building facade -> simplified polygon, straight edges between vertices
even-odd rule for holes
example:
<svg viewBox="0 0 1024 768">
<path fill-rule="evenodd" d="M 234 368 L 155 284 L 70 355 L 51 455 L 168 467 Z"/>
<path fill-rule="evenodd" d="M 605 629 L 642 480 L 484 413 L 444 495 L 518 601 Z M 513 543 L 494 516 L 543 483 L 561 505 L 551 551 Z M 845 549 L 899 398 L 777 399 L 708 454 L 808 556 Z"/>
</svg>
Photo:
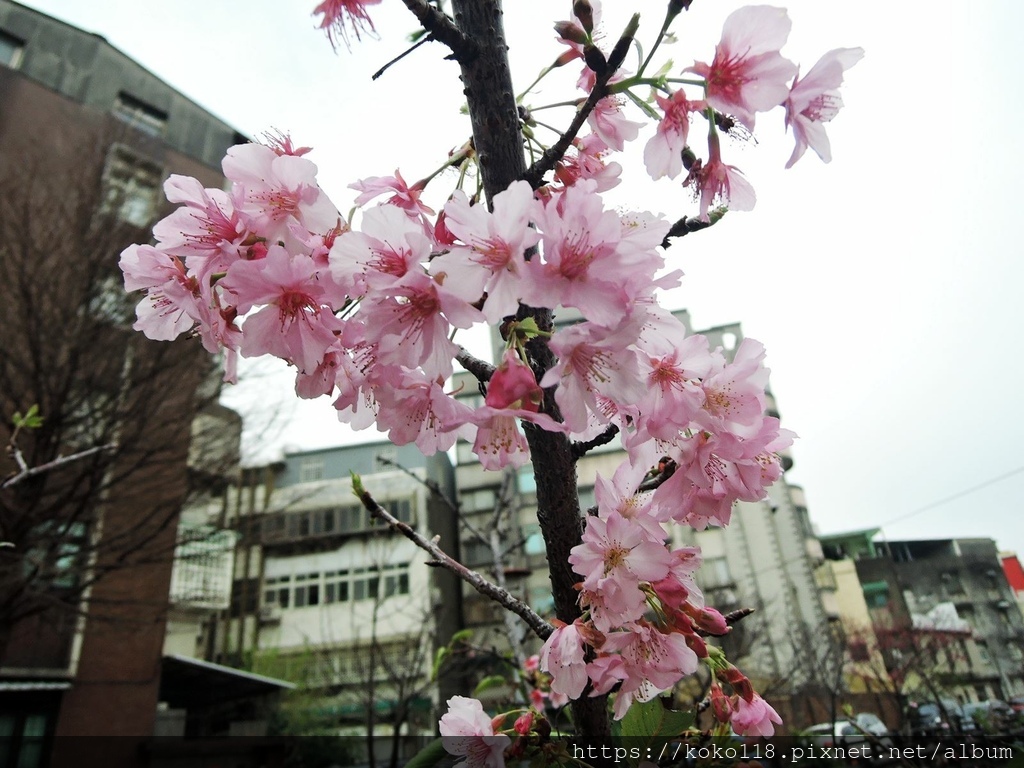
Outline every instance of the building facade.
<svg viewBox="0 0 1024 768">
<path fill-rule="evenodd" d="M 928 652 L 928 657 L 938 656 L 914 672 L 919 678 L 934 670 L 934 677 L 954 696 L 964 702 L 1009 698 L 1024 693 L 1024 619 L 1005 575 L 995 542 L 990 539 L 942 539 L 910 541 L 874 541 L 875 557 L 863 556 L 854 561 L 871 610 L 875 634 L 881 637 L 888 633 L 933 648 L 941 646 L 940 653 Z M 906 658 L 908 650 L 895 646 L 896 656 Z M 890 667 L 898 668 L 900 658 L 889 658 Z"/>
<path fill-rule="evenodd" d="M 435 652 L 461 625 L 461 591 L 451 573 L 428 565 L 426 556 L 414 543 L 377 521 L 353 493 L 352 474 L 359 475 L 366 490 L 390 513 L 428 538 L 438 535 L 443 548 L 458 556 L 457 519 L 448 499 L 454 498 L 452 469 L 446 454 L 426 458 L 413 446 L 397 447 L 384 442 L 287 454 L 275 464 L 243 470 L 239 484 L 204 512 L 206 524 L 234 535 L 228 603 L 209 613 L 194 636 L 196 656 L 290 681 L 298 687 L 285 710 L 285 729 L 296 735 L 353 736 L 374 735 L 383 758 L 397 733 L 403 755 L 419 747 L 421 735 L 432 735 L 441 695 L 452 696 L 447 676 L 431 681 L 431 668 Z"/>
<path fill-rule="evenodd" d="M 171 172 L 195 176 L 208 186 L 224 186 L 218 163 L 228 147 L 244 139 L 235 130 L 144 69 L 101 38 L 9 0 L 0 0 L 0 320 L 5 328 L 5 350 L 0 366 L 0 440 L 8 441 L 12 414 L 38 404 L 43 424 L 18 436 L 28 464 L 37 466 L 60 454 L 94 447 L 91 457 L 4 491 L 0 508 L 0 539 L 13 543 L 0 557 L 0 734 L 0 763 L 27 767 L 81 761 L 81 755 L 59 753 L 61 737 L 116 735 L 108 764 L 135 765 L 137 741 L 153 736 L 159 693 L 167 600 L 178 515 L 194 476 L 188 467 L 191 428 L 209 358 L 194 345 L 155 345 L 130 330 L 131 308 L 116 267 L 123 247 L 147 239 L 147 228 L 160 213 L 160 185 Z"/>
</svg>

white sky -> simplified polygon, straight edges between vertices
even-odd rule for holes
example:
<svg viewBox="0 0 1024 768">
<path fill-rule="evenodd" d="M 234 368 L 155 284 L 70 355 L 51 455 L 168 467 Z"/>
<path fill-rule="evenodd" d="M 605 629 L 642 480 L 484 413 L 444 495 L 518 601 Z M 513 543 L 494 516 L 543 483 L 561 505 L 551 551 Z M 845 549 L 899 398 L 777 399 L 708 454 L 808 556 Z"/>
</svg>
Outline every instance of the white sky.
<svg viewBox="0 0 1024 768">
<path fill-rule="evenodd" d="M 883 525 L 888 538 L 989 537 L 1024 554 L 1024 406 L 1010 402 L 1024 387 L 1024 348 L 1016 335 L 1024 325 L 1024 264 L 1018 228 L 1024 116 L 1024 4 L 1005 0 L 965 3 L 948 0 L 799 0 L 788 4 L 794 28 L 784 52 L 808 70 L 823 51 L 862 45 L 866 58 L 847 74 L 844 110 L 830 126 L 834 160 L 826 167 L 810 152 L 789 172 L 782 169 L 792 147 L 778 111 L 758 117 L 757 147 L 726 142 L 726 161 L 743 168 L 760 197 L 755 212 L 730 214 L 715 230 L 686 238 L 668 251 L 670 263 L 685 270 L 684 288 L 666 304 L 689 307 L 696 328 L 737 321 L 767 347 L 773 387 L 786 425 L 799 433 L 790 480 L 804 485 L 813 519 L 823 533 Z M 103 36 L 168 82 L 250 136 L 276 126 L 313 148 L 323 185 L 343 212 L 353 198 L 348 182 L 400 169 L 409 181 L 428 175 L 469 134 L 456 69 L 439 44 L 424 46 L 372 84 L 370 74 L 402 50 L 415 21 L 398 0 L 371 9 L 381 40 L 365 40 L 335 55 L 309 15 L 315 1 L 245 0 L 22 0 L 26 4 Z M 569 0 L 506 0 L 506 20 L 517 87 L 521 90 L 556 53 L 550 22 L 568 16 Z M 724 17 L 740 3 L 697 0 L 676 26 L 682 41 L 668 50 L 680 68 L 710 56 Z M 618 198 L 675 218 L 695 209 L 677 182 L 644 183 L 640 143 Z M 290 423 L 279 440 L 300 449 L 352 441 L 326 404 L 294 409 L 283 394 Z M 640 39 L 649 43 L 662 18 L 664 1 L 610 2 L 606 2 L 607 35 L 614 36 L 629 8 L 643 11 Z M 576 97 L 563 77 L 531 101 L 535 105 Z M 537 116 L 564 126 L 569 115 L 551 110 Z M 933 503 L 958 495 L 955 500 L 912 514 Z"/>
</svg>

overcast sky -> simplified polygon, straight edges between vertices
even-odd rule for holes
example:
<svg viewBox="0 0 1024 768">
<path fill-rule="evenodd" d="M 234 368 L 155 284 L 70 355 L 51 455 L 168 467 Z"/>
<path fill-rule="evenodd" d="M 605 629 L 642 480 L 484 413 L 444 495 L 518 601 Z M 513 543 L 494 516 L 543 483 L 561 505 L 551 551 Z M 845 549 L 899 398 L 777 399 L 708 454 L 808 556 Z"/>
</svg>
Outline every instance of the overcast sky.
<svg viewBox="0 0 1024 768">
<path fill-rule="evenodd" d="M 729 214 L 714 230 L 687 238 L 669 251 L 670 262 L 686 271 L 683 288 L 665 304 L 689 309 L 696 328 L 738 321 L 767 347 L 773 387 L 785 425 L 799 433 L 790 479 L 804 486 L 813 520 L 823 533 L 882 525 L 888 538 L 990 537 L 1024 555 L 1024 406 L 1013 401 L 1024 387 L 1021 334 L 1024 323 L 1024 265 L 1020 242 L 1024 57 L 1024 4 L 1009 0 L 963 3 L 946 0 L 801 0 L 788 4 L 794 28 L 784 52 L 807 69 L 830 48 L 863 46 L 867 56 L 846 76 L 845 108 L 829 128 L 835 160 L 826 166 L 810 151 L 792 170 L 782 170 L 792 148 L 778 111 L 757 118 L 757 147 L 726 143 L 726 161 L 743 168 L 759 196 L 754 212 Z M 352 203 L 351 180 L 401 170 L 410 181 L 429 174 L 469 135 L 455 66 L 438 44 L 424 46 L 372 84 L 369 75 L 403 49 L 414 20 L 397 0 L 371 9 L 380 37 L 334 53 L 309 16 L 314 0 L 175 0 L 24 0 L 26 4 L 98 34 L 226 121 L 252 136 L 274 127 L 313 147 L 323 186 L 343 212 Z M 517 88 L 522 89 L 557 52 L 549 22 L 568 16 L 569 0 L 506 0 L 506 19 Z M 680 68 L 711 56 L 725 16 L 740 4 L 698 0 L 677 26 L 681 41 L 667 50 Z M 695 209 L 678 182 L 649 183 L 635 157 L 617 199 L 676 218 Z M 301 449 L 352 441 L 326 405 L 287 410 L 292 422 L 277 442 Z M 605 3 L 608 35 L 614 35 L 628 9 L 643 10 L 640 40 L 649 41 L 661 20 L 664 2 Z M 576 97 L 561 78 L 532 100 L 534 105 Z M 550 110 L 544 117 L 564 126 L 570 115 Z"/>
</svg>

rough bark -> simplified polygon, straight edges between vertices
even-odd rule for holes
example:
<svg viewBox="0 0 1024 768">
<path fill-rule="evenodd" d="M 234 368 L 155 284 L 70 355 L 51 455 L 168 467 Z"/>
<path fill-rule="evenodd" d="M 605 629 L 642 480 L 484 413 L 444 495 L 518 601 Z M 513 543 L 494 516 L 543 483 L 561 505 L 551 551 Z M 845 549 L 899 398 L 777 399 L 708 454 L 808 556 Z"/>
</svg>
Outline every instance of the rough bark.
<svg viewBox="0 0 1024 768">
<path fill-rule="evenodd" d="M 500 0 L 453 0 L 452 7 L 456 25 L 467 39 L 474 41 L 476 49 L 471 56 L 458 56 L 472 126 L 474 142 L 482 170 L 484 188 L 489 202 L 515 180 L 523 178 L 527 170 L 519 119 L 509 67 Z M 581 541 L 582 525 L 577 494 L 575 458 L 567 436 L 547 432 L 527 426 L 526 433 L 534 460 L 538 505 L 538 517 L 546 544 L 552 589 L 558 619 L 570 623 L 580 615 L 574 585 L 579 579 L 571 570 L 568 559 L 570 549 Z M 573 702 L 572 711 L 580 742 L 596 746 L 611 745 L 606 698 L 602 696 Z M 538 377 L 553 364 L 555 358 L 542 340 L 534 340 L 529 349 Z M 523 307 L 521 315 L 534 317 L 541 329 L 551 329 L 552 316 L 551 310 Z M 548 400 L 555 418 L 559 415 L 549 393 Z"/>
</svg>

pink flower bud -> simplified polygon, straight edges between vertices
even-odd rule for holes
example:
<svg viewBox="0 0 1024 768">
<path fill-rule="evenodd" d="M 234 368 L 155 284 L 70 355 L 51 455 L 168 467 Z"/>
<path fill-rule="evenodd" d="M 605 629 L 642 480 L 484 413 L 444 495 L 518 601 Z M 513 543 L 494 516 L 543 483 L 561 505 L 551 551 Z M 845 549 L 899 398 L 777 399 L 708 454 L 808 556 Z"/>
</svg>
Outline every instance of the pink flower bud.
<svg viewBox="0 0 1024 768">
<path fill-rule="evenodd" d="M 712 685 L 711 692 L 711 707 L 714 715 L 717 720 L 722 723 L 728 723 L 732 714 L 732 707 L 729 699 L 718 685 Z"/>
<path fill-rule="evenodd" d="M 498 409 L 512 409 L 523 410 L 535 413 L 539 411 L 540 404 L 543 400 L 543 390 L 538 386 L 533 370 L 523 362 L 513 350 L 507 350 L 502 361 L 490 379 L 485 404 L 490 407 Z"/>
<path fill-rule="evenodd" d="M 527 712 L 515 720 L 514 729 L 518 734 L 524 736 L 528 735 L 531 730 L 534 720 L 534 712 Z"/>
</svg>

